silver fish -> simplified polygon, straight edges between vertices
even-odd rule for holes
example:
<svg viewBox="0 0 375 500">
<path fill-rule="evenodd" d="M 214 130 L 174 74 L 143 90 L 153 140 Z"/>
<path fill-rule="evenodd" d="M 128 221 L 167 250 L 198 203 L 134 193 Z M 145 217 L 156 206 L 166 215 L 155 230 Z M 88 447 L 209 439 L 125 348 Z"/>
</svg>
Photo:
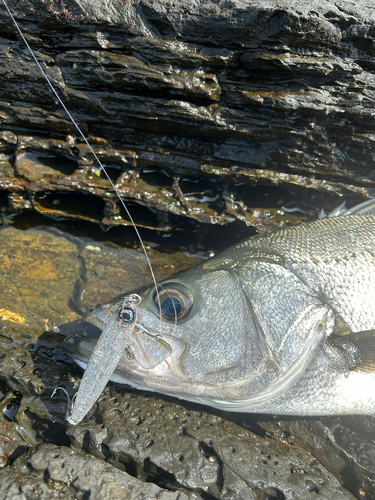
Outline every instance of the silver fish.
<svg viewBox="0 0 375 500">
<path fill-rule="evenodd" d="M 79 423 L 92 406 L 109 378 L 143 388 L 233 411 L 241 411 L 305 415 L 318 414 L 373 413 L 375 400 L 375 364 L 374 343 L 375 315 L 373 311 L 375 278 L 374 247 L 375 219 L 372 214 L 374 201 L 351 210 L 351 217 L 341 217 L 342 207 L 331 217 L 307 225 L 281 230 L 268 235 L 252 238 L 189 270 L 179 274 L 148 290 L 120 297 L 94 311 L 88 319 L 102 331 L 98 342 L 94 339 L 75 337 L 68 338 L 66 346 L 80 365 L 87 368 L 68 421 L 74 424 Z M 105 169 L 59 96 L 34 54 L 7 5 L 3 0 L 3 4 L 49 86 L 91 151 L 101 169 Z M 120 198 L 125 210 L 131 218 L 126 206 Z M 141 302 L 133 300 L 139 294 Z M 116 193 L 110 176 L 106 174 Z"/>
<path fill-rule="evenodd" d="M 231 411 L 305 415 L 356 414 L 373 414 L 375 409 L 375 232 L 374 200 L 342 214 L 342 209 L 331 217 L 253 237 L 188 270 L 175 275 L 159 284 L 158 292 L 154 287 L 136 292 L 141 298 L 134 327 L 123 343 L 123 354 L 110 380 Z M 125 297 L 117 297 L 112 301 L 95 309 L 87 319 L 114 340 L 124 327 L 121 317 L 121 304 Z M 96 343 L 96 339 L 74 336 L 66 340 L 66 347 L 80 366 L 85 367 Z M 84 414 L 90 409 L 92 402 L 88 402 Z"/>
</svg>

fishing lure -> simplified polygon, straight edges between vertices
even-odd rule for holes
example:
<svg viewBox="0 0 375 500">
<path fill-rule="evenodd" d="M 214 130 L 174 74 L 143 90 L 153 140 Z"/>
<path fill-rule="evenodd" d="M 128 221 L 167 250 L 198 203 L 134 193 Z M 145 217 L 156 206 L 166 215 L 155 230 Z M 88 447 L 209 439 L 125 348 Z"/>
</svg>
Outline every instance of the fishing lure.
<svg viewBox="0 0 375 500">
<path fill-rule="evenodd" d="M 137 307 L 141 300 L 139 295 L 134 294 L 128 297 L 125 297 L 120 309 L 119 315 L 112 315 L 109 320 L 110 323 L 121 323 L 121 328 L 116 329 L 117 335 L 112 334 L 115 325 L 111 324 L 109 328 L 103 331 L 97 343 L 86 369 L 73 405 L 70 412 L 67 416 L 67 421 L 74 425 L 80 422 L 95 403 L 103 390 L 123 355 L 124 351 L 130 340 L 137 321 Z"/>
</svg>

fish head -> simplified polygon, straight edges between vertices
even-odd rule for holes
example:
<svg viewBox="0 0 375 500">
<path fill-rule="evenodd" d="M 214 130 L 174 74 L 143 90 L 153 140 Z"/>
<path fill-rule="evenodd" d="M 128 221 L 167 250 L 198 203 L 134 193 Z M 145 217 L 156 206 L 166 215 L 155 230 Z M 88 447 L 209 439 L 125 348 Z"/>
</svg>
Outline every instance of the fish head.
<svg viewBox="0 0 375 500">
<path fill-rule="evenodd" d="M 125 296 L 120 296 L 109 303 L 98 307 L 88 319 L 99 327 L 111 344 L 117 338 L 124 339 L 121 345 L 123 352 L 111 379 L 141 389 L 150 390 L 232 411 L 249 411 L 255 404 L 262 408 L 283 393 L 301 377 L 311 362 L 321 341 L 332 333 L 335 321 L 332 309 L 302 280 L 291 270 L 284 266 L 278 255 L 256 256 L 250 259 L 247 252 L 242 259 L 240 254 L 230 258 L 227 254 L 211 259 L 161 282 L 158 286 L 135 292 L 139 298 L 134 326 L 124 335 L 128 313 L 123 307 Z M 79 337 L 69 340 L 71 354 L 83 368 L 92 351 L 95 357 L 95 343 Z M 100 364 L 107 361 L 100 348 Z"/>
<path fill-rule="evenodd" d="M 233 396 L 233 387 L 238 386 L 253 372 L 258 370 L 264 356 L 261 340 L 249 314 L 247 299 L 239 280 L 226 269 L 214 269 L 207 272 L 199 265 L 159 283 L 157 290 L 154 286 L 145 290 L 136 292 L 142 300 L 137 307 L 137 321 L 133 331 L 123 347 L 124 352 L 111 379 L 138 387 L 209 404 L 212 399 L 225 399 Z M 112 338 L 119 334 L 124 326 L 122 305 L 123 295 L 108 303 L 97 307 L 87 319 L 104 331 L 109 329 Z M 84 366 L 96 343 L 85 338 L 77 337 L 68 340 L 68 348 L 78 363 Z"/>
</svg>

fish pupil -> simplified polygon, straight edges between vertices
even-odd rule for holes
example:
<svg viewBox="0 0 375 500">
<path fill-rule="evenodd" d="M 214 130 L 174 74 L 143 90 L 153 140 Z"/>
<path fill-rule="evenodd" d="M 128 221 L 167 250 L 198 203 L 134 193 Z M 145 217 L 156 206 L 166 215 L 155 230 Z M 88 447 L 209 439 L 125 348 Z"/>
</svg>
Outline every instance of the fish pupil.
<svg viewBox="0 0 375 500">
<path fill-rule="evenodd" d="M 166 299 L 161 303 L 161 308 L 164 315 L 171 318 L 176 316 L 177 317 L 179 316 L 182 310 L 182 306 L 180 300 L 176 298 L 172 298 L 170 297 Z"/>
</svg>

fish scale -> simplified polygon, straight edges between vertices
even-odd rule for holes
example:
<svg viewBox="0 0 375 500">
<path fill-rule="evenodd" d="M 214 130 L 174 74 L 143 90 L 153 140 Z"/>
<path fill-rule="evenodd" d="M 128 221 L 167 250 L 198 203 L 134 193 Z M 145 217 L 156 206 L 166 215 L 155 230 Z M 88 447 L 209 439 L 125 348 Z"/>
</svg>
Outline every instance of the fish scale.
<svg viewBox="0 0 375 500">
<path fill-rule="evenodd" d="M 313 222 L 314 233 L 310 229 L 310 225 L 302 225 L 276 232 L 267 238 L 267 248 L 284 255 L 285 265 L 304 281 L 311 284 L 314 290 L 320 289 L 324 298 L 334 309 L 338 313 L 342 315 L 354 331 L 367 330 L 375 328 L 375 312 L 372 307 L 373 301 L 373 296 L 371 292 L 375 282 L 375 259 L 374 255 L 375 243 L 375 218 L 371 216 L 354 216 L 328 219 Z M 262 238 L 253 240 L 252 247 L 260 248 L 264 245 Z"/>
</svg>

